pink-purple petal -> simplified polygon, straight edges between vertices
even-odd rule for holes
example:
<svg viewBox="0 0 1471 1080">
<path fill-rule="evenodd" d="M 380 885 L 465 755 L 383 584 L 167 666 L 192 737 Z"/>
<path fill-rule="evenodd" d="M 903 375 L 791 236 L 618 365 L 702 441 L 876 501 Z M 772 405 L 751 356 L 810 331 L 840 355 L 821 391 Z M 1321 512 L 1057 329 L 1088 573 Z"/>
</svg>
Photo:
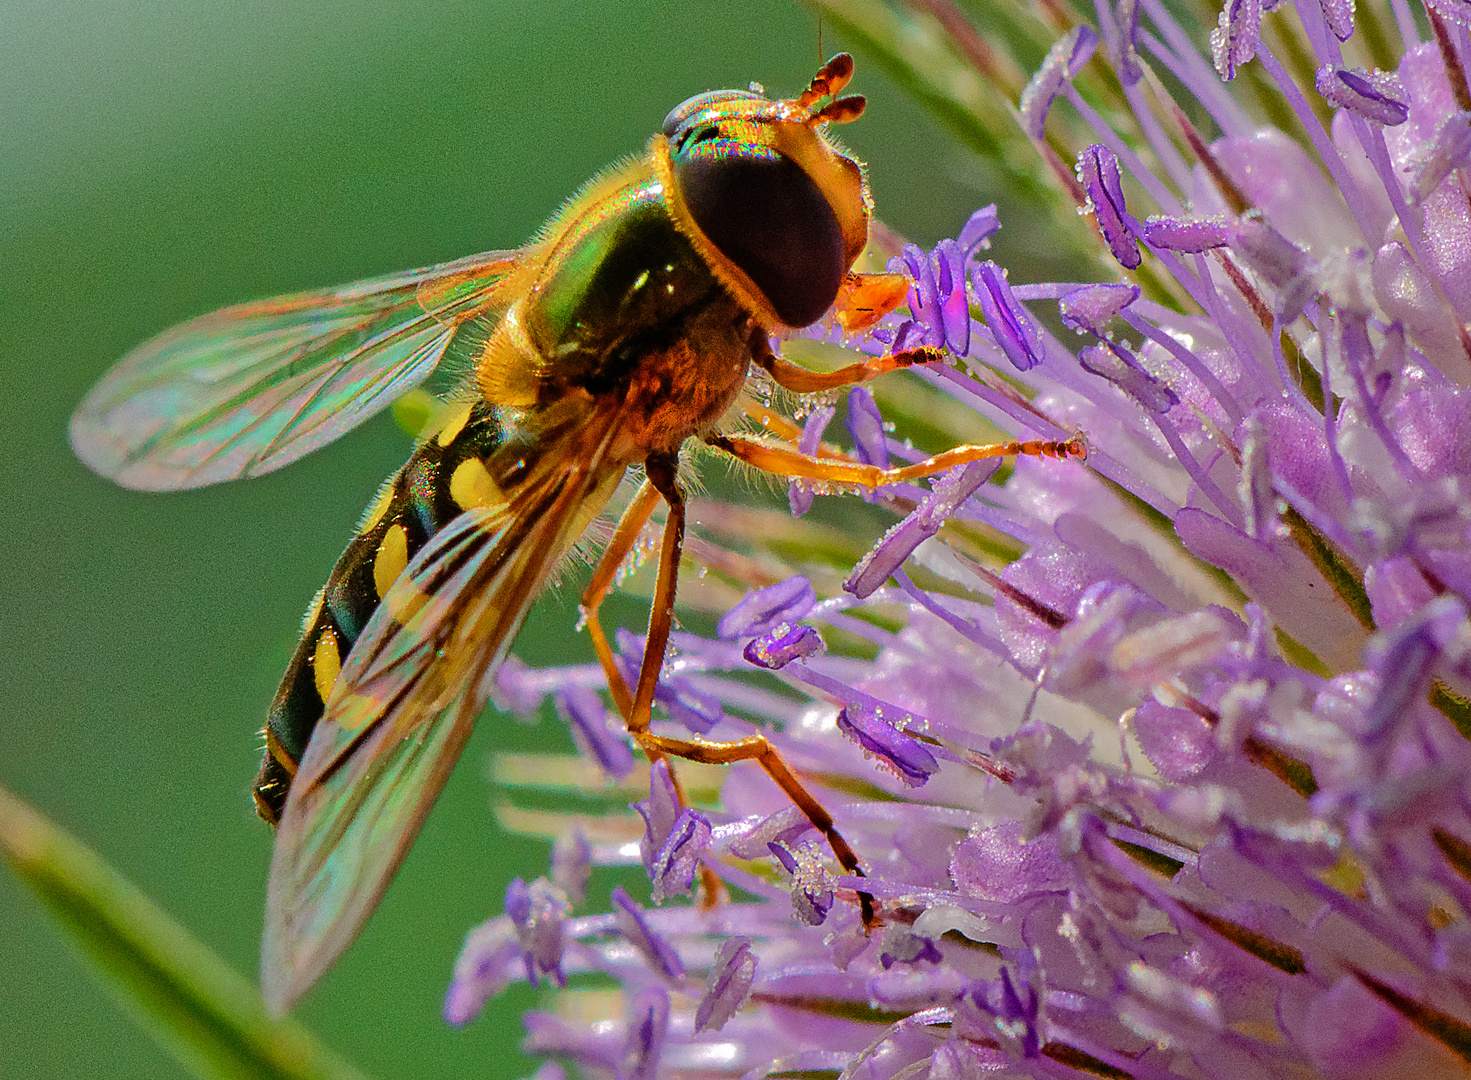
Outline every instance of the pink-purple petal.
<svg viewBox="0 0 1471 1080">
<path fill-rule="evenodd" d="M 889 530 L 873 549 L 860 561 L 842 585 L 845 590 L 861 598 L 869 596 L 885 583 L 923 541 L 937 534 L 946 519 L 993 476 L 999 466 L 999 460 L 991 459 L 971 463 L 953 470 L 939 481 L 914 512 Z"/>
<path fill-rule="evenodd" d="M 1040 141 L 1043 137 L 1047 116 L 1057 97 L 1078 73 L 1091 55 L 1099 41 L 1097 33 L 1085 24 L 1080 24 L 1053 45 L 1043 62 L 1022 93 L 1018 106 L 1022 128 L 1032 138 Z"/>
<path fill-rule="evenodd" d="M 694 1025 L 696 1033 L 708 1030 L 718 1031 L 739 1011 L 749 997 L 758 961 L 752 949 L 753 941 L 749 936 L 737 935 L 724 940 L 719 947 L 708 976 L 705 990 L 696 1009 Z"/>
<path fill-rule="evenodd" d="M 620 935 L 638 950 L 655 972 L 665 979 L 676 981 L 683 979 L 686 970 L 676 951 L 649 923 L 645 912 L 621 886 L 615 886 L 610 896 L 616 924 Z"/>
<path fill-rule="evenodd" d="M 1365 119 L 1387 126 L 1396 126 L 1405 122 L 1409 114 L 1408 104 L 1402 99 L 1398 81 L 1389 76 L 1375 75 L 1360 69 L 1350 69 L 1331 64 L 1322 66 L 1316 73 L 1315 82 L 1316 90 L 1330 103 L 1347 108 Z"/>
<path fill-rule="evenodd" d="M 600 697 L 586 686 L 572 685 L 555 695 L 558 712 L 567 720 L 577 745 L 602 771 L 615 780 L 623 778 L 632 770 L 634 763 L 633 754 L 620 732 L 615 732 L 610 724 L 610 714 Z"/>
<path fill-rule="evenodd" d="M 1217 26 L 1210 34 L 1210 46 L 1215 69 L 1224 81 L 1234 79 L 1238 69 L 1254 57 L 1260 35 L 1262 10 L 1260 0 L 1225 0 Z"/>
<path fill-rule="evenodd" d="M 1113 283 L 1101 283 L 1084 286 L 1066 293 L 1059 301 L 1059 311 L 1062 322 L 1071 329 L 1090 332 L 1100 337 L 1105 336 L 1109 322 L 1136 301 L 1141 294 L 1138 286 Z"/>
<path fill-rule="evenodd" d="M 922 786 L 938 768 L 938 763 L 932 754 L 910 735 L 894 727 L 871 710 L 859 705 L 849 704 L 839 712 L 837 723 L 839 729 L 909 787 Z"/>
<path fill-rule="evenodd" d="M 816 630 L 808 625 L 782 623 L 770 631 L 755 638 L 746 645 L 742 655 L 750 663 L 771 670 L 778 670 L 795 660 L 821 654 L 825 649 L 825 644 Z"/>
<path fill-rule="evenodd" d="M 1160 215 L 1151 215 L 1142 222 L 1140 239 L 1153 248 L 1168 250 L 1184 254 L 1196 254 L 1228 245 L 1233 235 L 1228 225 L 1223 221 L 1204 219 L 1183 219 Z"/>
<path fill-rule="evenodd" d="M 1115 258 L 1126 269 L 1136 269 L 1142 262 L 1140 249 L 1128 223 L 1125 201 L 1117 159 L 1111 150 L 1098 143 L 1084 149 L 1078 156 L 1076 171 L 1088 199 L 1088 208 L 1093 213 L 1099 229 Z"/>
<path fill-rule="evenodd" d="M 1040 334 L 1029 313 L 1011 292 L 1004 273 L 994 262 L 986 261 L 976 266 L 972 276 L 975 297 L 988 327 L 1002 351 L 1017 370 L 1026 371 L 1042 362 L 1042 344 Z"/>
<path fill-rule="evenodd" d="M 810 579 L 801 575 L 794 575 L 776 584 L 752 590 L 719 620 L 716 631 L 720 638 L 728 640 L 764 633 L 785 622 L 795 622 L 805 616 L 817 601 Z"/>
<path fill-rule="evenodd" d="M 1101 343 L 1084 347 L 1078 354 L 1079 363 L 1085 370 L 1108 380 L 1145 409 L 1153 413 L 1163 413 L 1178 403 L 1179 397 L 1170 387 L 1142 366 L 1130 350 L 1111 342 Z"/>
</svg>

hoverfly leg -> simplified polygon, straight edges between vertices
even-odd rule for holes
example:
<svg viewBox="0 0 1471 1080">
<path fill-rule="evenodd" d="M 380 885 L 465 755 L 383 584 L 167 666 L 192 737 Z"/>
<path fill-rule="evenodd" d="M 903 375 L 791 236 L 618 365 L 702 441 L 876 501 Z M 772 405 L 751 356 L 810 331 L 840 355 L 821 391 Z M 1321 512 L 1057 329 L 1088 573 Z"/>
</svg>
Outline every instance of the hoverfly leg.
<svg viewBox="0 0 1471 1080">
<path fill-rule="evenodd" d="M 617 665 L 609 641 L 600 623 L 599 610 L 617 575 L 620 567 L 637 543 L 640 535 L 660 498 L 659 491 L 646 479 L 627 506 L 580 599 L 580 612 L 604 671 L 614 703 L 626 723 L 633 713 L 633 697 Z"/>
<path fill-rule="evenodd" d="M 810 824 L 823 834 L 840 865 L 850 874 L 857 877 L 866 877 L 855 853 L 838 830 L 832 817 L 817 799 L 809 793 L 778 752 L 764 736 L 758 734 L 726 742 L 712 742 L 701 739 L 676 739 L 645 732 L 635 735 L 644 750 L 702 763 L 726 765 L 754 759 L 807 818 Z M 874 899 L 870 893 L 858 892 L 865 926 L 872 926 L 876 918 Z"/>
<path fill-rule="evenodd" d="M 668 507 L 643 659 L 630 713 L 627 718 L 629 729 L 636 736 L 647 731 L 650 723 L 653 701 L 671 630 L 679 564 L 682 554 L 686 515 L 685 500 L 676 480 L 677 456 L 650 457 L 645 465 L 648 481 L 666 501 Z"/>
<path fill-rule="evenodd" d="M 617 664 L 599 616 L 599 609 L 611 588 L 621 565 L 635 546 L 661 496 L 654 484 L 646 479 L 626 508 L 580 600 L 581 615 L 588 629 L 615 704 L 628 730 L 633 733 L 634 699 Z M 714 871 L 701 864 L 703 904 L 713 906 L 724 894 L 723 886 Z M 689 806 L 683 785 L 672 768 L 670 774 L 680 806 Z M 652 763 L 667 756 L 649 747 L 642 748 Z M 644 728 L 648 728 L 646 709 Z"/>
<path fill-rule="evenodd" d="M 677 483 L 677 458 L 672 455 L 651 458 L 646 462 L 647 480 L 626 509 L 582 599 L 583 616 L 600 645 L 599 654 L 628 730 L 652 762 L 670 756 L 702 763 L 725 764 L 754 759 L 825 838 L 841 866 L 853 876 L 864 876 L 855 853 L 838 831 L 830 814 L 805 788 L 775 748 L 761 734 L 727 742 L 710 742 L 702 739 L 682 740 L 656 735 L 649 730 L 653 700 L 670 635 L 686 517 L 684 496 Z M 659 495 L 668 505 L 652 607 L 639 679 L 628 709 L 623 704 L 629 694 L 598 621 L 597 610 L 623 560 L 631 550 Z M 713 869 L 701 864 L 703 903 L 713 906 L 723 894 L 723 887 Z M 872 895 L 859 893 L 864 925 L 876 924 L 875 904 Z M 682 786 L 675 782 L 681 805 L 688 805 Z"/>
<path fill-rule="evenodd" d="M 872 490 L 892 484 L 907 482 L 944 471 L 955 466 L 993 457 L 1028 456 L 1062 459 L 1086 459 L 1087 445 L 1080 435 L 1064 440 L 1017 440 L 985 445 L 963 445 L 909 465 L 885 468 L 836 457 L 818 457 L 742 435 L 711 434 L 705 437 L 707 443 L 760 470 L 784 477 L 851 485 Z"/>
<path fill-rule="evenodd" d="M 807 394 L 831 390 L 872 380 L 888 372 L 920 364 L 943 361 L 947 356 L 943 350 L 929 346 L 922 346 L 848 365 L 831 372 L 816 372 L 777 356 L 766 342 L 755 350 L 755 361 L 777 384 L 794 393 Z"/>
</svg>

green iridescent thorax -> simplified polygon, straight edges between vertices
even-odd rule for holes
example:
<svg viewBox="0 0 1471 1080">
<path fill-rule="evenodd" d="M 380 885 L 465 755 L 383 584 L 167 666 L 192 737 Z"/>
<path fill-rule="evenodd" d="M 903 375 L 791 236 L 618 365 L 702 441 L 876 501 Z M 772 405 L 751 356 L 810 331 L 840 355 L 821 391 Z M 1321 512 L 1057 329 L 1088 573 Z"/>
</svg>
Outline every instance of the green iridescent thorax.
<svg viewBox="0 0 1471 1080">
<path fill-rule="evenodd" d="M 566 232 L 534 289 L 524 322 L 531 341 L 544 362 L 543 380 L 555 386 L 576 386 L 597 393 L 613 388 L 630 376 L 641 359 L 660 352 L 711 316 L 713 307 L 734 325 L 743 314 L 671 218 L 660 183 L 646 177 L 600 201 Z"/>
</svg>

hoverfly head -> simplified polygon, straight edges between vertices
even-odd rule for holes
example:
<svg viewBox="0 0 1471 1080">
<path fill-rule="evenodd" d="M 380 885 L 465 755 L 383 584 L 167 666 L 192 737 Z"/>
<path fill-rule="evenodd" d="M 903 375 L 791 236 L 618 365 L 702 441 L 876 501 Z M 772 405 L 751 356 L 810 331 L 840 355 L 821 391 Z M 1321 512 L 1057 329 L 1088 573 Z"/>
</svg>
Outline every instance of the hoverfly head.
<svg viewBox="0 0 1471 1080">
<path fill-rule="evenodd" d="M 830 59 L 803 93 L 794 99 L 772 100 L 755 91 L 721 90 L 695 96 L 669 112 L 662 128 L 669 179 L 669 201 L 677 219 L 721 277 L 770 330 L 800 327 L 816 321 L 831 305 L 844 278 L 867 241 L 871 202 L 860 164 L 823 135 L 824 124 L 850 122 L 863 112 L 864 100 L 861 96 L 834 97 L 851 78 L 853 63 L 845 53 Z"/>
</svg>

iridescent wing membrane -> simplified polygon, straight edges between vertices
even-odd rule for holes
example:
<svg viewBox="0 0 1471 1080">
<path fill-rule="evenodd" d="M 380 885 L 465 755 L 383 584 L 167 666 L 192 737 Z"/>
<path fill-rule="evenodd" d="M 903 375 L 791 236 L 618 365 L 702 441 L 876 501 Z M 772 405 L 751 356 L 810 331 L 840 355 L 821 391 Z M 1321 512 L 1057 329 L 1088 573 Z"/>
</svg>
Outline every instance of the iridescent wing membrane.
<svg viewBox="0 0 1471 1080">
<path fill-rule="evenodd" d="M 348 656 L 291 785 L 273 853 L 262 956 L 262 987 L 268 1004 L 279 1013 L 290 1007 L 353 940 L 381 897 L 441 789 L 487 697 L 487 685 L 536 596 L 624 471 L 604 464 L 604 449 L 618 417 L 610 416 L 578 432 L 575 446 L 560 447 L 501 506 L 466 510 L 431 540 L 391 587 Z"/>
<path fill-rule="evenodd" d="M 183 489 L 272 471 L 341 436 L 429 376 L 464 323 L 502 305 L 500 285 L 517 264 L 516 252 L 490 252 L 443 264 L 361 282 L 335 289 L 295 294 L 231 307 L 188 321 L 143 344 L 122 360 L 90 393 L 71 419 L 71 442 L 78 456 L 93 470 L 127 487 L 151 490 Z"/>
</svg>

